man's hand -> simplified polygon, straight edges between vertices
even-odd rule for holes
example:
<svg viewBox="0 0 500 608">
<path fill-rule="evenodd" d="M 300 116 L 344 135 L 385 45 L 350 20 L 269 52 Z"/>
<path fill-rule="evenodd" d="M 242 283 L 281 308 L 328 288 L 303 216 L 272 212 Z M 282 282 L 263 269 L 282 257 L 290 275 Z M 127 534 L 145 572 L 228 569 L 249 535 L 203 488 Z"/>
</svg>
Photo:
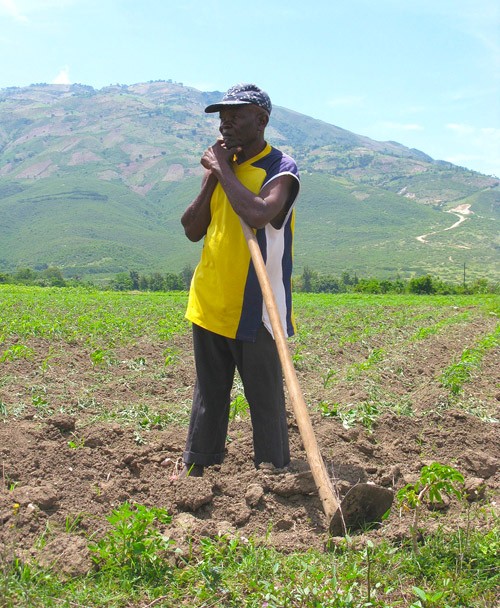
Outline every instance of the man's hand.
<svg viewBox="0 0 500 608">
<path fill-rule="evenodd" d="M 231 167 L 234 156 L 241 151 L 240 147 L 227 148 L 222 138 L 221 138 L 216 141 L 216 143 L 205 151 L 200 161 L 203 167 L 210 171 L 218 177 L 220 177 L 224 166 L 229 166 Z"/>
</svg>

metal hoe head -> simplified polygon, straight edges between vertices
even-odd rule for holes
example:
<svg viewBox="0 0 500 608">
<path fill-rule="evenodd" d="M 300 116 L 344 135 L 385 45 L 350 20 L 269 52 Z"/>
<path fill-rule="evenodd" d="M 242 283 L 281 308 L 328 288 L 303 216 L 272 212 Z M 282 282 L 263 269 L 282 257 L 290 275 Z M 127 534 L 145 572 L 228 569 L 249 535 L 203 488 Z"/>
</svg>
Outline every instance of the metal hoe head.
<svg viewBox="0 0 500 608">
<path fill-rule="evenodd" d="M 392 505 L 394 494 L 390 489 L 368 483 L 362 483 L 352 487 L 341 502 L 340 506 L 334 514 L 330 522 L 329 531 L 331 536 L 341 536 L 346 535 L 347 531 L 359 528 L 371 523 L 379 523 L 384 515 Z"/>
</svg>

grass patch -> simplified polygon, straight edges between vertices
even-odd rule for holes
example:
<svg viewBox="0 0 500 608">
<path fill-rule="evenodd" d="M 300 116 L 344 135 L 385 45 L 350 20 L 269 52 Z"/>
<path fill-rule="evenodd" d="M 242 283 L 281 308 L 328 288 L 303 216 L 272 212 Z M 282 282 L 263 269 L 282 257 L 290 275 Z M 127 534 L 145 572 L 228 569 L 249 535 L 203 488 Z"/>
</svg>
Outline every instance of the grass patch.
<svg viewBox="0 0 500 608">
<path fill-rule="evenodd" d="M 446 388 L 450 390 L 453 395 L 458 395 L 461 391 L 465 383 L 469 382 L 472 378 L 479 370 L 483 359 L 487 352 L 498 346 L 500 342 L 500 325 L 498 325 L 495 331 L 485 336 L 473 347 L 465 349 L 462 353 L 459 360 L 446 368 L 442 373 L 440 377 L 441 384 Z"/>
<path fill-rule="evenodd" d="M 112 608 L 159 606 L 165 608 L 176 605 L 204 608 L 211 606 L 242 606 L 258 608 L 306 607 L 317 608 L 401 607 L 424 608 L 431 606 L 485 608 L 496 604 L 499 579 L 497 557 L 500 541 L 498 525 L 488 532 L 459 527 L 454 531 L 439 529 L 428 537 L 416 555 L 409 544 L 394 545 L 386 541 L 372 543 L 347 537 L 327 552 L 284 553 L 252 539 L 223 536 L 192 541 L 191 554 L 179 553 L 171 540 L 161 531 L 169 520 L 169 515 L 159 509 L 125 504 L 113 512 L 109 519 L 112 528 L 99 541 L 91 543 L 96 569 L 87 575 L 65 580 L 55 572 L 17 559 L 2 563 L 0 571 L 0 590 L 5 608 L 53 606 L 106 606 Z"/>
</svg>

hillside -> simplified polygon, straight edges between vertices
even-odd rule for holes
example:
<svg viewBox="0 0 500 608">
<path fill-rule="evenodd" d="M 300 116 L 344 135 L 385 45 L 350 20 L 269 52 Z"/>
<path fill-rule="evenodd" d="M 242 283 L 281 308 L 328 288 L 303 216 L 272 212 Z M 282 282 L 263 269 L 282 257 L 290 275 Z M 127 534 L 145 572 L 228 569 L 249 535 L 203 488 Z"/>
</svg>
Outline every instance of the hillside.
<svg viewBox="0 0 500 608">
<path fill-rule="evenodd" d="M 84 85 L 38 85 L 0 90 L 0 271 L 11 271 L 21 266 L 39 268 L 57 264 L 67 276 L 105 277 L 123 270 L 179 272 L 186 264 L 196 264 L 200 249 L 185 239 L 178 218 L 199 187 L 201 172 L 199 157 L 217 135 L 218 117 L 204 114 L 204 106 L 221 96 L 218 92 L 206 93 L 168 81 L 116 86 L 96 90 Z M 274 108 L 267 134 L 269 142 L 294 155 L 303 175 L 303 186 L 297 209 L 296 273 L 307 265 L 335 275 L 347 269 L 361 275 L 406 276 L 431 272 L 451 281 L 461 277 L 464 262 L 471 276 L 498 277 L 500 180 L 433 159 L 421 151 L 409 149 L 395 142 L 378 142 L 281 107 Z"/>
</svg>

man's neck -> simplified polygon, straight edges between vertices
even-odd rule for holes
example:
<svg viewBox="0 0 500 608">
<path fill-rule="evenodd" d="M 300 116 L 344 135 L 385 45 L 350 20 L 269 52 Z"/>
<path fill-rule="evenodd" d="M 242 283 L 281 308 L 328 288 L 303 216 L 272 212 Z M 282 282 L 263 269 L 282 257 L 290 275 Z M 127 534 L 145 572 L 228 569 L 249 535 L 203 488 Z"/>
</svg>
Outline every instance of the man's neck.
<svg viewBox="0 0 500 608">
<path fill-rule="evenodd" d="M 262 140 L 255 145 L 250 146 L 247 148 L 241 150 L 237 155 L 237 159 L 238 165 L 256 156 L 262 152 L 266 148 L 267 144 L 266 140 Z"/>
</svg>

